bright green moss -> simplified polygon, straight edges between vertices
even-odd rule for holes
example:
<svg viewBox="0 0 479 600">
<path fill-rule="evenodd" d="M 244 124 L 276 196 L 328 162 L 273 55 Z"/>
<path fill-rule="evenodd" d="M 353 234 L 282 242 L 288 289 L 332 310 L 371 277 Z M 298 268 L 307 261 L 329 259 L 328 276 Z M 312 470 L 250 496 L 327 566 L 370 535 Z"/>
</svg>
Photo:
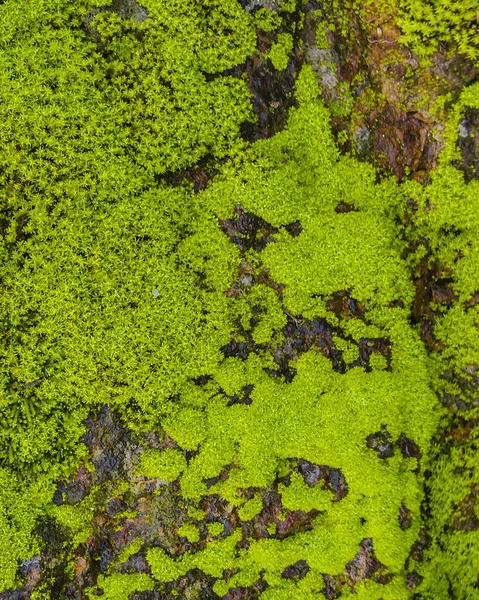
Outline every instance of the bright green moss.
<svg viewBox="0 0 479 600">
<path fill-rule="evenodd" d="M 239 517 L 244 521 L 248 521 L 252 519 L 261 512 L 263 508 L 262 496 L 258 495 L 253 498 L 245 502 L 242 506 L 238 511 Z"/>
<path fill-rule="evenodd" d="M 190 542 L 194 543 L 199 541 L 200 537 L 200 533 L 198 529 L 195 525 L 191 524 L 185 523 L 178 528 L 178 535 L 185 537 Z"/>
<path fill-rule="evenodd" d="M 203 520 L 206 515 L 205 511 L 197 508 L 191 505 L 188 508 L 188 516 L 196 520 Z"/>
<path fill-rule="evenodd" d="M 254 17 L 256 26 L 260 29 L 266 32 L 274 31 L 276 29 L 282 24 L 282 20 L 280 15 L 276 11 L 267 9 L 262 7 L 254 13 Z"/>
<path fill-rule="evenodd" d="M 350 342 L 338 336 L 335 336 L 334 341 L 335 347 L 341 351 L 343 359 L 347 364 L 351 364 L 359 358 L 359 354 L 358 347 Z"/>
<path fill-rule="evenodd" d="M 285 506 L 296 509 L 325 511 L 315 530 L 283 541 L 265 540 L 252 544 L 235 563 L 248 582 L 264 568 L 273 588 L 279 590 L 281 570 L 298 560 L 306 559 L 313 572 L 340 572 L 354 555 L 362 538 L 372 536 L 377 557 L 399 577 L 412 543 L 419 531 L 421 493 L 413 471 L 417 466 L 416 459 L 405 459 L 397 454 L 385 464 L 365 444 L 366 437 L 386 424 L 394 438 L 405 435 L 416 441 L 425 454 L 437 421 L 429 416 L 435 399 L 429 390 L 428 360 L 415 333 L 409 326 L 407 309 L 387 308 L 395 299 L 411 302 L 413 295 L 406 266 L 398 259 L 402 246 L 393 220 L 402 198 L 399 187 L 390 180 L 376 186 L 371 168 L 338 157 L 324 126 L 327 115 L 312 93 L 309 70 L 303 70 L 296 93 L 303 103 L 299 111 L 292 111 L 288 130 L 255 146 L 255 152 L 242 165 L 242 187 L 235 186 L 235 173 L 227 168 L 204 195 L 212 209 L 225 217 L 236 201 L 276 226 L 299 220 L 304 230 L 296 239 L 281 231 L 261 254 L 261 262 L 268 266 L 274 279 L 285 284 L 284 300 L 288 313 L 314 316 L 316 305 L 324 315 L 324 305 L 314 298 L 348 288 L 366 306 L 370 324 L 356 323 L 347 326 L 355 336 L 388 336 L 392 346 L 392 371 L 383 370 L 388 366 L 383 356 L 372 357 L 370 374 L 356 367 L 343 375 L 333 372 L 329 361 L 310 350 L 294 364 L 298 374 L 290 385 L 274 380 L 258 367 L 267 364 L 266 356 L 251 355 L 243 363 L 231 358 L 218 368 L 217 380 L 228 394 L 237 393 L 241 386 L 253 383 L 252 404 L 228 406 L 227 399 L 213 396 L 203 409 L 201 419 L 209 433 L 181 479 L 183 494 L 196 500 L 207 493 L 218 493 L 235 505 L 242 505 L 236 490 L 251 487 L 268 488 L 288 457 L 301 457 L 316 463 L 331 465 L 342 470 L 349 487 L 348 496 L 338 503 L 331 503 L 331 492 L 306 486 L 294 475 L 290 486 L 281 489 Z M 252 293 L 236 300 L 243 327 L 250 327 L 251 307 L 259 302 Z M 156 573 L 159 578 L 183 573 L 187 564 L 168 559 Z M 397 518 L 402 503 L 413 513 L 411 530 L 401 531 Z M 217 474 L 233 461 L 227 480 L 207 490 L 204 480 Z M 360 212 L 337 215 L 333 208 L 346 197 Z M 262 298 L 267 313 L 275 309 L 276 299 Z M 309 146 L 298 144 L 307 122 Z M 287 147 L 288 163 L 280 162 Z"/>
<path fill-rule="evenodd" d="M 224 531 L 224 526 L 223 524 L 218 522 L 213 522 L 215 523 L 208 523 L 207 526 L 208 531 L 211 535 L 215 537 L 222 534 Z"/>
<path fill-rule="evenodd" d="M 40 548 L 40 539 L 32 533 L 39 517 L 42 513 L 45 505 L 51 498 L 49 493 L 51 488 L 50 480 L 46 477 L 42 477 L 39 481 L 26 485 L 15 472 L 5 468 L 0 468 L 0 589 L 4 590 L 15 586 L 17 563 L 30 557 L 38 552 Z"/>
<path fill-rule="evenodd" d="M 429 55 L 436 51 L 439 43 L 444 42 L 448 43 L 453 42 L 457 45 L 457 51 L 474 60 L 479 59 L 479 46 L 477 38 L 477 25 L 478 9 L 477 0 L 406 0 L 400 4 L 400 11 L 398 15 L 398 22 L 403 32 L 402 42 L 410 46 L 420 55 Z"/>
<path fill-rule="evenodd" d="M 97 583 L 97 588 L 103 589 L 103 593 L 99 596 L 90 589 L 88 598 L 92 599 L 98 597 L 108 600 L 129 600 L 130 596 L 135 592 L 153 590 L 154 586 L 154 582 L 149 575 L 143 574 L 131 574 L 115 573 L 109 576 L 99 575 Z"/>
<path fill-rule="evenodd" d="M 290 477 L 291 481 L 288 487 L 281 485 L 279 491 L 282 497 L 282 507 L 293 511 L 300 510 L 308 512 L 314 509 L 321 510 L 326 510 L 330 508 L 333 497 L 331 492 L 325 490 L 318 486 L 312 490 L 304 481 L 302 476 L 298 473 L 293 472 Z"/>
<path fill-rule="evenodd" d="M 293 37 L 289 34 L 283 33 L 278 35 L 278 41 L 272 45 L 271 49 L 266 55 L 271 61 L 276 70 L 283 70 L 287 68 L 289 57 L 293 48 Z"/>
<path fill-rule="evenodd" d="M 161 582 L 173 581 L 178 577 L 185 574 L 190 570 L 194 568 L 199 568 L 204 572 L 214 577 L 221 578 L 225 564 L 233 564 L 235 551 L 235 546 L 241 537 L 241 532 L 236 532 L 223 540 L 210 542 L 204 551 L 193 554 L 187 553 L 179 559 L 175 560 L 170 557 L 160 548 L 152 548 L 148 550 L 147 555 L 148 562 L 151 568 L 153 577 Z"/>
<path fill-rule="evenodd" d="M 92 490 L 85 499 L 75 504 L 64 504 L 49 507 L 49 514 L 54 518 L 61 528 L 70 533 L 71 537 L 71 545 L 74 547 L 85 542 L 93 532 L 92 520 L 103 493 L 102 487 L 99 487 Z"/>
<path fill-rule="evenodd" d="M 0 246 L 2 288 L 1 325 L 6 341 L 1 350 L 0 457 L 2 464 L 0 571 L 1 590 L 15 585 L 16 564 L 39 550 L 31 531 L 53 492 L 52 480 L 66 476 L 86 453 L 78 442 L 89 410 L 103 403 L 115 408 L 134 431 L 164 430 L 182 450 L 145 450 L 137 474 L 179 483 L 185 499 L 197 505 L 206 495 L 217 494 L 237 508 L 240 518 L 248 521 L 262 511 L 261 491 L 270 488 L 278 477 L 290 477 L 290 484 L 279 486 L 284 510 L 320 511 L 311 530 L 287 537 L 258 539 L 237 552 L 241 531 L 207 542 L 206 549 L 174 558 L 157 546 L 146 551 L 154 580 L 168 583 L 196 568 L 216 579 L 216 593 L 254 584 L 262 574 L 269 585 L 264 599 L 317 598 L 324 586 L 323 574 L 341 574 L 364 538 L 372 538 L 375 554 L 393 576 L 390 585 L 358 584 L 357 597 L 398 600 L 410 596 L 404 582 L 405 562 L 421 528 L 422 475 L 417 476 L 418 460 L 399 453 L 383 461 L 365 440 L 386 426 L 395 443 L 402 436 L 414 441 L 422 451 L 421 474 L 430 464 L 430 441 L 440 417 L 435 393 L 445 384 L 436 374 L 452 367 L 464 373 L 479 361 L 476 308 L 465 306 L 477 288 L 478 182 L 467 183 L 451 163 L 458 153 L 451 142 L 429 188 L 378 179 L 372 166 L 339 155 L 313 71 L 304 65 L 294 91 L 298 106 L 291 109 L 286 129 L 271 138 L 247 144 L 239 136 L 241 122 L 252 118 L 249 94 L 245 81 L 220 74 L 255 53 L 257 23 L 271 32 L 280 25 L 276 12 L 249 14 L 236 1 L 144 0 L 150 17 L 138 25 L 105 9 L 89 23 L 102 44 L 101 48 L 81 25 L 97 1 L 52 2 L 8 0 L 0 7 L 0 199 L 8 222 Z M 449 466 L 438 460 L 431 488 L 432 510 L 437 522 L 431 563 L 423 568 L 425 593 L 436 600 L 447 598 L 446 578 L 454 578 L 456 595 L 472 593 L 478 568 L 475 535 L 443 534 L 443 527 L 468 490 L 463 480 L 452 492 L 453 468 L 465 461 L 472 480 L 476 476 L 472 445 L 465 454 L 453 453 Z M 434 332 L 446 347 L 433 364 L 410 321 L 414 290 L 410 263 L 400 258 L 408 243 L 400 223 L 409 196 L 419 205 L 416 234 L 428 239 L 433 257 L 449 268 L 459 303 L 439 315 Z M 282 344 L 288 315 L 296 323 L 321 317 L 336 327 L 333 342 L 346 364 L 342 374 L 314 346 L 292 361 L 293 381 L 274 376 L 274 347 Z M 248 251 L 243 255 L 218 226 L 218 219 L 230 219 L 237 204 L 280 229 L 262 252 Z M 88 539 L 97 492 L 77 504 L 47 507 L 75 545 Z M 195 195 L 190 185 L 168 186 L 160 176 L 192 166 L 205 157 L 228 158 L 205 190 Z M 349 492 L 338 501 L 320 484 L 309 486 L 290 464 L 296 458 L 341 471 Z M 150 576 L 115 573 L 98 578 L 105 597 L 118 600 L 154 586 Z M 336 315 L 326 307 L 335 293 L 346 291 L 364 307 L 364 320 Z M 257 345 L 247 358 L 225 358 L 221 348 L 240 335 L 241 327 Z M 386 339 L 391 354 L 372 353 L 367 368 L 351 365 L 358 359 L 360 339 Z M 228 294 L 243 259 L 254 272 L 256 283 L 237 297 Z M 269 56 L 277 69 L 285 69 L 292 46 L 292 36 L 281 33 Z M 311 570 L 301 582 L 287 581 L 280 574 L 297 560 L 306 560 Z M 456 127 L 465 106 L 477 106 L 477 86 L 469 86 L 448 128 Z M 177 531 L 193 543 L 200 539 L 197 526 L 184 523 Z M 397 518 L 403 504 L 411 512 L 412 526 L 403 531 Z M 283 288 L 282 296 L 258 279 L 263 272 Z M 249 385 L 251 404 L 229 402 Z M 123 561 L 141 546 L 140 537 L 119 556 Z M 294 238 L 285 227 L 298 220 L 303 230 Z M 227 469 L 229 475 L 210 487 L 205 482 Z M 221 536 L 221 523 L 208 524 L 210 536 Z M 204 512 L 189 506 L 191 519 L 204 519 Z M 352 204 L 353 212 L 336 213 L 339 203 Z M 244 504 L 244 489 L 255 488 L 255 497 Z M 282 2 L 281 11 L 295 11 L 297 2 Z M 222 579 L 226 566 L 236 572 L 228 581 Z M 193 382 L 204 374 L 211 377 L 203 386 Z M 196 451 L 187 464 L 183 451 Z"/>
<path fill-rule="evenodd" d="M 143 545 L 143 541 L 141 537 L 138 537 L 131 543 L 123 549 L 119 556 L 119 560 L 121 563 L 125 562 L 133 555 L 140 551 Z"/>
<path fill-rule="evenodd" d="M 152 478 L 160 478 L 167 482 L 171 482 L 177 479 L 180 474 L 185 470 L 187 465 L 185 457 L 180 451 L 169 449 L 164 450 L 146 449 L 141 456 L 140 462 L 136 470 L 136 474 L 140 476 L 144 476 Z"/>
<path fill-rule="evenodd" d="M 432 386 L 449 409 L 442 411 L 444 433 L 433 449 L 432 476 L 428 483 L 431 515 L 428 525 L 432 536 L 431 548 L 426 554 L 427 562 L 418 569 L 425 578 L 420 591 L 427 600 L 448 598 L 452 595 L 459 598 L 479 598 L 477 587 L 477 575 L 479 571 L 478 533 L 468 522 L 460 506 L 465 506 L 478 482 L 477 443 L 477 428 L 457 439 L 450 439 L 448 423 L 453 417 L 450 411 L 459 412 L 464 422 L 477 420 L 477 383 L 475 379 L 479 362 L 479 309 L 472 301 L 479 287 L 476 259 L 476 248 L 479 237 L 479 186 L 476 179 L 466 183 L 463 173 L 452 165 L 461 157 L 457 143 L 459 124 L 467 108 L 479 108 L 479 86 L 474 84 L 464 90 L 451 112 L 446 128 L 446 145 L 430 184 L 425 190 L 412 185 L 410 189 L 419 209 L 415 222 L 417 226 L 413 233 L 417 240 L 422 235 L 430 249 L 426 258 L 430 267 L 435 264 L 443 276 L 447 277 L 455 294 L 455 301 L 449 305 L 430 304 L 435 313 L 434 337 L 441 343 L 441 350 L 431 353 L 434 360 Z"/>
</svg>

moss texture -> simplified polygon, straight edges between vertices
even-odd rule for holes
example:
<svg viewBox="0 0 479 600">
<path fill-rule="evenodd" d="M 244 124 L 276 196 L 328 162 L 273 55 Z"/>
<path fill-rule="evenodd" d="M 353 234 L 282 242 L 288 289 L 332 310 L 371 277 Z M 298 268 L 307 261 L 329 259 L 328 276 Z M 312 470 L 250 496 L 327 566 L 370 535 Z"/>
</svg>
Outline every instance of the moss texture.
<svg viewBox="0 0 479 600">
<path fill-rule="evenodd" d="M 36 526 L 47 515 L 63 530 L 72 547 L 86 542 L 92 532 L 89 517 L 105 501 L 101 484 L 75 504 L 54 505 L 55 482 L 74 473 L 88 454 L 82 440 L 89 411 L 106 404 L 119 413 L 130 430 L 138 434 L 158 431 L 173 447 L 146 449 L 137 461 L 135 475 L 177 484 L 191 520 L 176 529 L 193 546 L 173 557 L 160 545 L 146 545 L 146 562 L 152 574 L 123 572 L 118 564 L 100 574 L 88 596 L 120 600 L 174 581 L 195 569 L 211 579 L 217 597 L 264 580 L 266 600 L 314 598 L 367 546 L 380 575 L 344 587 L 343 597 L 401 600 L 418 593 L 435 600 L 478 597 L 479 542 L 470 511 L 478 490 L 474 433 L 445 456 L 436 434 L 450 403 L 477 419 L 478 305 L 472 302 L 479 282 L 479 186 L 455 167 L 457 128 L 466 108 L 479 109 L 478 84 L 466 89 L 450 114 L 445 151 L 428 187 L 379 175 L 371 165 L 340 154 L 331 131 L 331 113 L 324 103 L 313 68 L 304 63 L 295 82 L 286 127 L 272 137 L 249 142 L 242 138 L 244 123 L 255 121 L 247 81 L 234 70 L 249 59 L 270 61 L 277 72 L 289 69 L 295 36 L 284 26 L 305 2 L 283 2 L 277 11 L 248 12 L 235 0 L 143 0 L 140 19 L 126 19 L 121 9 L 92 0 L 7 0 L 0 7 L 0 155 L 2 328 L 0 421 L 0 591 L 21 585 L 18 564 L 41 551 Z M 228 531 L 221 523 L 209 524 L 207 540 L 202 538 L 200 503 L 215 494 L 247 523 L 265 511 L 263 493 L 276 484 L 285 518 L 294 510 L 310 514 L 310 528 L 283 538 L 270 523 L 267 537 L 245 540 L 241 530 Z M 449 280 L 456 302 L 434 309 L 437 351 L 426 347 L 410 317 L 418 297 L 413 281 L 418 263 L 439 270 Z M 407 44 L 445 38 L 444 19 L 432 30 L 420 25 L 432 19 L 409 3 L 401 20 Z M 472 6 L 460 18 L 453 2 L 444 8 L 452 25 L 447 30 L 460 51 L 476 59 L 475 41 L 468 34 Z M 194 167 L 215 176 L 199 189 L 174 175 Z M 256 52 L 258 26 L 278 34 L 263 58 Z M 423 563 L 414 550 L 426 525 L 433 541 Z M 304 560 L 309 570 L 302 579 L 284 577 L 285 569 Z M 126 562 L 143 547 L 138 540 L 119 560 Z M 429 488 L 430 520 L 420 512 Z M 411 585 L 415 570 L 423 579 Z"/>
</svg>

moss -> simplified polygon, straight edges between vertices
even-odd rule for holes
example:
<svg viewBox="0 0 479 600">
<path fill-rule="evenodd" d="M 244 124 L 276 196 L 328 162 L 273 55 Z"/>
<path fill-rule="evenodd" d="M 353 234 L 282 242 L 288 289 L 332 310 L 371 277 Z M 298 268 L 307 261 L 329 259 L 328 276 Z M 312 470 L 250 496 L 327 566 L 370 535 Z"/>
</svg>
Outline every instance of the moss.
<svg viewBox="0 0 479 600">
<path fill-rule="evenodd" d="M 119 556 L 120 563 L 124 563 L 133 555 L 140 551 L 143 545 L 143 541 L 141 537 L 136 538 L 136 539 L 123 549 Z"/>
<path fill-rule="evenodd" d="M 190 542 L 194 543 L 199 541 L 200 537 L 200 533 L 198 529 L 195 525 L 191 524 L 185 523 L 178 528 L 178 534 L 186 538 Z"/>
<path fill-rule="evenodd" d="M 479 57 L 479 46 L 477 42 L 477 2 L 473 0 L 449 0 L 445 1 L 433 0 L 422 1 L 416 0 L 407 0 L 400 5 L 401 9 L 398 15 L 398 22 L 403 32 L 402 42 L 412 47 L 418 54 L 427 56 L 436 51 L 440 42 L 455 43 L 458 52 L 466 55 L 476 61 Z"/>
<path fill-rule="evenodd" d="M 61 528 L 70 532 L 70 538 L 69 542 L 73 548 L 85 542 L 93 532 L 92 520 L 98 505 L 101 501 L 104 491 L 101 487 L 96 487 L 81 501 L 75 504 L 65 504 L 49 507 L 49 514 L 54 518 Z"/>
<path fill-rule="evenodd" d="M 291 35 L 286 33 L 280 33 L 278 36 L 278 41 L 272 45 L 271 50 L 264 56 L 270 59 L 275 69 L 282 71 L 287 68 L 290 53 L 291 54 L 293 47 L 293 39 Z"/>
<path fill-rule="evenodd" d="M 154 582 L 149 575 L 143 574 L 131 574 L 115 573 L 111 575 L 105 576 L 100 574 L 97 582 L 97 586 L 102 592 L 101 594 L 95 593 L 90 587 L 88 598 L 94 598 L 99 597 L 105 600 L 129 600 L 130 596 L 135 592 L 139 592 L 153 590 L 154 586 Z"/>
<path fill-rule="evenodd" d="M 338 336 L 335 336 L 334 341 L 335 347 L 342 352 L 342 356 L 344 361 L 348 364 L 355 362 L 359 357 L 359 352 L 358 348 L 355 344 L 348 341 Z"/>
<path fill-rule="evenodd" d="M 206 517 L 206 512 L 191 505 L 188 508 L 188 516 L 196 520 L 202 520 Z"/>
<path fill-rule="evenodd" d="M 224 531 L 224 526 L 223 524 L 218 522 L 213 522 L 215 523 L 209 523 L 208 522 L 207 527 L 209 534 L 215 537 L 221 535 Z"/>
<path fill-rule="evenodd" d="M 308 512 L 314 509 L 319 510 L 329 510 L 333 497 L 332 493 L 319 487 L 315 488 L 313 492 L 304 481 L 302 476 L 298 473 L 293 472 L 290 477 L 290 481 L 288 486 L 281 485 L 279 489 L 282 499 L 282 507 L 293 511 L 300 510 Z"/>
<path fill-rule="evenodd" d="M 244 521 L 248 521 L 252 519 L 262 511 L 263 507 L 263 503 L 261 495 L 258 495 L 244 503 L 238 511 L 239 517 Z"/>
<path fill-rule="evenodd" d="M 13 588 L 16 581 L 17 563 L 26 559 L 38 553 L 40 548 L 40 539 L 34 531 L 39 518 L 42 514 L 45 506 L 51 499 L 53 492 L 51 481 L 45 476 L 36 482 L 24 484 L 18 474 L 8 469 L 0 468 L 0 589 Z"/>
<path fill-rule="evenodd" d="M 175 481 L 186 468 L 187 464 L 185 457 L 180 451 L 169 449 L 164 450 L 146 449 L 141 456 L 140 462 L 136 470 L 136 474 L 140 476 L 143 475 L 152 478 L 160 478 L 167 482 Z"/>
<path fill-rule="evenodd" d="M 192 554 L 187 553 L 179 559 L 175 560 L 171 558 L 160 548 L 152 548 L 147 551 L 147 560 L 151 568 L 152 574 L 154 578 L 161 582 L 165 582 L 172 581 L 185 574 L 190 570 L 197 567 L 205 573 L 214 577 L 221 578 L 225 564 L 232 564 L 234 560 L 235 545 L 239 540 L 241 536 L 241 532 L 237 532 L 223 540 L 210 542 L 204 551 Z"/>
<path fill-rule="evenodd" d="M 150 17 L 139 24 L 107 10 L 97 12 L 86 31 L 83 21 L 98 2 L 6 0 L 0 7 L 0 102 L 2 234 L 0 261 L 3 297 L 0 318 L 6 341 L 1 350 L 0 456 L 1 590 L 14 586 L 17 563 L 40 550 L 33 532 L 41 513 L 48 512 L 70 535 L 71 546 L 89 537 L 98 489 L 77 505 L 52 506 L 53 480 L 67 477 L 86 455 L 80 441 L 88 411 L 104 403 L 116 409 L 133 432 L 163 430 L 181 449 L 145 450 L 137 473 L 179 484 L 191 519 L 202 520 L 201 499 L 214 494 L 237 508 L 240 519 L 251 520 L 262 511 L 261 493 L 282 477 L 290 480 L 279 487 L 284 510 L 320 511 L 310 529 L 279 540 L 276 527 L 268 523 L 269 538 L 251 540 L 248 548 L 236 548 L 243 531 L 227 534 L 212 522 L 204 549 L 174 557 L 158 546 L 146 549 L 153 579 L 169 583 L 196 568 L 215 579 L 216 593 L 254 584 L 262 575 L 269 586 L 264 598 L 309 598 L 322 593 L 324 574 L 341 574 L 365 538 L 373 538 L 375 554 L 393 578 L 387 586 L 373 581 L 357 584 L 358 597 L 407 599 L 406 560 L 423 524 L 420 512 L 424 468 L 434 469 L 430 500 L 437 524 L 430 562 L 423 566 L 425 593 L 438 600 L 447 597 L 446 579 L 451 578 L 457 596 L 473 595 L 477 564 L 475 533 L 443 530 L 468 490 L 464 481 L 452 492 L 454 469 L 461 465 L 474 482 L 473 443 L 433 466 L 431 440 L 440 418 L 436 393 L 459 385 L 438 376 L 452 368 L 472 382 L 471 366 L 478 364 L 477 307 L 470 307 L 477 274 L 478 182 L 467 183 L 453 164 L 459 152 L 449 140 L 430 186 L 379 178 L 371 166 L 339 154 L 330 128 L 331 112 L 324 106 L 312 68 L 304 65 L 296 82 L 287 127 L 273 137 L 248 144 L 239 136 L 242 122 L 253 119 L 246 81 L 224 74 L 255 54 L 257 24 L 270 32 L 280 27 L 278 14 L 296 11 L 297 2 L 282 2 L 280 12 L 249 14 L 235 0 L 209 2 L 144 0 Z M 410 317 L 415 292 L 411 279 L 415 260 L 430 257 L 449 273 L 459 303 L 439 310 L 434 333 L 444 345 L 442 354 L 429 356 Z M 269 222 L 277 231 L 262 251 L 241 251 L 218 226 L 218 220 L 231 219 L 237 205 Z M 125 598 L 137 591 L 154 589 L 150 576 L 114 573 L 97 581 L 107 599 Z M 347 487 L 339 497 L 325 485 L 308 483 L 292 464 L 301 459 L 341 474 Z M 214 163 L 216 177 L 198 194 L 186 180 L 173 188 L 172 171 L 198 177 L 199 161 Z M 300 328 L 308 320 L 329 323 L 335 331 L 301 349 Z M 327 308 L 332 297 L 345 292 L 364 308 L 364 315 L 350 317 Z M 277 69 L 285 69 L 293 37 L 280 32 L 269 56 Z M 384 461 L 366 441 L 386 427 L 396 452 Z M 471 85 L 458 103 L 447 129 L 452 132 L 466 106 L 477 106 L 477 85 Z M 284 581 L 282 571 L 299 560 L 306 560 L 311 570 L 302 581 Z M 400 221 L 410 197 L 419 206 L 414 232 L 405 233 Z M 254 272 L 250 288 L 232 293 L 243 260 Z M 427 239 L 430 249 L 403 261 L 404 251 L 415 236 Z M 473 57 L 466 28 L 454 17 L 453 34 Z M 277 366 L 291 345 L 294 349 L 289 380 Z M 185 523 L 177 531 L 193 542 L 200 540 L 197 526 Z M 399 450 L 405 439 L 419 447 L 422 461 Z M 398 520 L 402 505 L 410 511 L 412 527 L 403 530 Z M 247 388 L 251 390 L 247 403 L 231 402 Z M 245 352 L 225 357 L 232 341 Z M 433 40 L 444 34 L 427 30 L 418 37 Z M 335 211 L 344 202 L 354 209 L 347 213 Z M 252 489 L 255 497 L 244 504 L 245 490 Z M 298 222 L 301 232 L 292 236 L 290 224 Z M 235 570 L 230 579 L 223 579 L 225 567 Z M 460 389 L 461 400 L 470 404 L 470 397 Z M 137 547 L 126 547 L 122 559 Z"/>
<path fill-rule="evenodd" d="M 282 23 L 282 18 L 276 11 L 267 9 L 262 7 L 257 10 L 254 15 L 255 23 L 258 28 L 266 32 L 271 32 L 278 28 Z"/>
<path fill-rule="evenodd" d="M 479 562 L 477 533 L 466 508 L 471 505 L 471 495 L 478 481 L 476 447 L 477 431 L 462 433 L 461 421 L 474 423 L 477 418 L 477 407 L 474 399 L 477 388 L 475 377 L 479 362 L 478 307 L 472 302 L 477 289 L 477 276 L 475 262 L 476 243 L 479 238 L 479 222 L 477 218 L 479 187 L 475 180 L 466 183 L 463 173 L 454 167 L 460 157 L 457 145 L 459 123 L 467 108 L 479 108 L 479 87 L 474 84 L 464 90 L 451 110 L 446 127 L 446 144 L 437 169 L 432 174 L 431 184 L 424 189 L 411 185 L 412 198 L 417 202 L 418 210 L 411 236 L 416 239 L 423 237 L 429 250 L 413 260 L 421 260 L 436 273 L 436 279 L 448 279 L 454 293 L 454 301 L 447 303 L 431 302 L 429 308 L 434 315 L 434 339 L 438 345 L 431 354 L 434 361 L 431 371 L 433 387 L 443 402 L 441 433 L 436 437 L 431 462 L 431 476 L 428 482 L 431 516 L 428 522 L 432 540 L 426 555 L 426 563 L 416 568 L 424 578 L 420 590 L 426 599 L 449 598 L 451 594 L 461 598 L 476 598 Z M 457 423 L 454 414 L 459 411 L 460 418 Z M 451 431 L 456 431 L 457 438 L 452 436 Z"/>
</svg>

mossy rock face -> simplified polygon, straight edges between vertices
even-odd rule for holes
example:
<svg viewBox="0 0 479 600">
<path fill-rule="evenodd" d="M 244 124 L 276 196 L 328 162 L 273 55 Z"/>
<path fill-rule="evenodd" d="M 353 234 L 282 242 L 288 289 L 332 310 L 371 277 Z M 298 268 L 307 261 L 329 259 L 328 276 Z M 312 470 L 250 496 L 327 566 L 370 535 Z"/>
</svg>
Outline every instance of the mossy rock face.
<svg viewBox="0 0 479 600">
<path fill-rule="evenodd" d="M 475 452 L 479 352 L 478 319 L 478 181 L 457 168 L 461 160 L 471 176 L 472 138 L 464 142 L 479 106 L 477 83 L 463 90 L 445 122 L 445 148 L 428 186 L 380 175 L 371 165 L 339 151 L 330 121 L 349 112 L 331 104 L 351 97 L 343 77 L 337 97 L 329 99 L 320 86 L 323 69 L 305 62 L 303 42 L 311 2 L 161 1 L 128 2 L 8 0 L 0 6 L 0 270 L 2 284 L 0 400 L 0 591 L 38 599 L 84 595 L 114 600 L 163 597 L 305 599 L 320 595 L 400 600 L 415 596 L 445 600 L 452 589 L 457 597 L 476 598 L 478 525 Z M 464 414 L 447 430 L 447 407 Z M 338 1 L 331 3 L 341 22 L 349 16 Z M 326 46 L 321 57 L 341 56 Z M 314 42 L 329 46 L 327 33 Z"/>
</svg>

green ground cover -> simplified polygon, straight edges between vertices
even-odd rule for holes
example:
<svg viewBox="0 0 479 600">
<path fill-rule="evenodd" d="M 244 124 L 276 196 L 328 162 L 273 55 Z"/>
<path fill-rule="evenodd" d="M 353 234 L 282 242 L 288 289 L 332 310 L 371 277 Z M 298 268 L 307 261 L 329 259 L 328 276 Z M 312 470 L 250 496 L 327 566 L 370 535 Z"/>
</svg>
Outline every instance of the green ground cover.
<svg viewBox="0 0 479 600">
<path fill-rule="evenodd" d="M 192 454 L 188 461 L 179 450 L 144 454 L 137 474 L 179 481 L 183 497 L 195 507 L 206 494 L 218 493 L 248 520 L 263 509 L 257 497 L 245 502 L 241 489 L 266 489 L 279 477 L 290 476 L 290 484 L 280 488 L 284 508 L 319 512 L 312 529 L 287 538 L 257 540 L 235 553 L 240 531 L 212 540 L 203 551 L 172 559 L 160 547 L 147 550 L 151 576 L 113 573 L 102 581 L 105 598 L 117 599 L 174 579 L 195 568 L 217 579 L 214 590 L 220 597 L 233 587 L 252 585 L 262 573 L 269 586 L 264 599 L 315 598 L 324 587 L 322 573 L 340 574 L 364 538 L 372 538 L 376 556 L 392 576 L 387 584 L 371 581 L 357 585 L 357 598 L 398 600 L 413 597 L 405 579 L 406 562 L 423 526 L 425 472 L 430 471 L 432 543 L 427 562 L 414 566 L 425 579 L 415 592 L 432 599 L 461 598 L 478 598 L 479 546 L 477 531 L 447 530 L 453 511 L 477 481 L 475 439 L 447 456 L 440 453 L 434 436 L 445 413 L 438 398 L 447 393 L 461 399 L 472 416 L 477 410 L 467 388 L 443 376 L 453 370 L 472 383 L 479 363 L 479 305 L 469 306 L 479 282 L 479 184 L 455 169 L 457 128 L 464 109 L 479 108 L 478 85 L 466 88 L 450 118 L 448 143 L 429 187 L 379 176 L 369 164 L 339 154 L 330 129 L 330 117 L 311 67 L 304 65 L 294 87 L 296 106 L 290 109 L 286 128 L 269 139 L 245 142 L 240 134 L 243 121 L 255 121 L 246 80 L 227 71 L 255 53 L 257 18 L 234 1 L 143 0 L 149 16 L 140 23 L 108 10 L 97 12 L 88 25 L 96 30 L 96 38 L 82 24 L 100 2 L 93 0 L 8 0 L 0 6 L 0 259 L 2 340 L 0 370 L 0 591 L 18 585 L 17 564 L 41 550 L 35 526 L 48 511 L 81 542 L 88 534 L 89 504 L 51 508 L 56 479 L 70 475 L 87 453 L 80 440 L 90 409 L 108 403 L 136 433 L 161 430 Z M 458 301 L 438 315 L 435 331 L 441 351 L 428 353 L 410 317 L 414 300 L 413 270 L 424 257 L 447 272 Z M 275 367 L 273 343 L 281 346 L 288 314 L 299 321 L 322 318 L 335 329 L 335 347 L 344 367 L 339 373 L 328 358 L 312 347 L 291 364 L 292 382 L 266 371 Z M 263 249 L 240 251 L 218 224 L 233 217 L 237 205 L 267 221 L 277 231 Z M 327 488 L 309 485 L 291 469 L 291 458 L 339 469 L 347 484 L 347 494 L 339 500 Z M 218 173 L 199 194 L 188 181 L 173 187 L 164 176 L 209 159 Z M 330 299 L 345 291 L 363 307 L 363 317 L 338 316 L 330 308 Z M 246 358 L 226 357 L 221 349 L 248 333 L 256 345 Z M 285 70 L 292 37 L 282 32 L 270 56 L 275 68 Z M 250 265 L 255 283 L 236 296 L 227 293 L 237 280 L 242 260 Z M 284 568 L 305 559 L 311 570 L 299 583 L 281 577 Z M 366 439 L 381 432 L 391 440 L 392 454 L 382 459 Z M 356 365 L 363 340 L 383 341 L 387 351 L 374 350 L 365 365 Z M 251 385 L 251 404 L 230 405 L 228 397 L 239 393 Z M 458 23 L 451 31 L 475 58 L 475 48 Z M 208 489 L 205 482 L 232 465 L 228 478 Z M 196 529 L 184 525 L 181 535 L 196 540 Z M 401 506 L 411 515 L 407 528 L 400 524 Z M 300 235 L 291 235 L 286 226 L 299 221 Z M 405 229 L 403 216 L 408 210 L 414 226 Z M 226 565 L 236 571 L 229 580 L 222 578 Z M 428 41 L 436 31 L 417 29 Z M 259 281 L 265 269 L 274 285 Z M 336 211 L 341 202 L 350 206 L 347 212 Z"/>
</svg>

